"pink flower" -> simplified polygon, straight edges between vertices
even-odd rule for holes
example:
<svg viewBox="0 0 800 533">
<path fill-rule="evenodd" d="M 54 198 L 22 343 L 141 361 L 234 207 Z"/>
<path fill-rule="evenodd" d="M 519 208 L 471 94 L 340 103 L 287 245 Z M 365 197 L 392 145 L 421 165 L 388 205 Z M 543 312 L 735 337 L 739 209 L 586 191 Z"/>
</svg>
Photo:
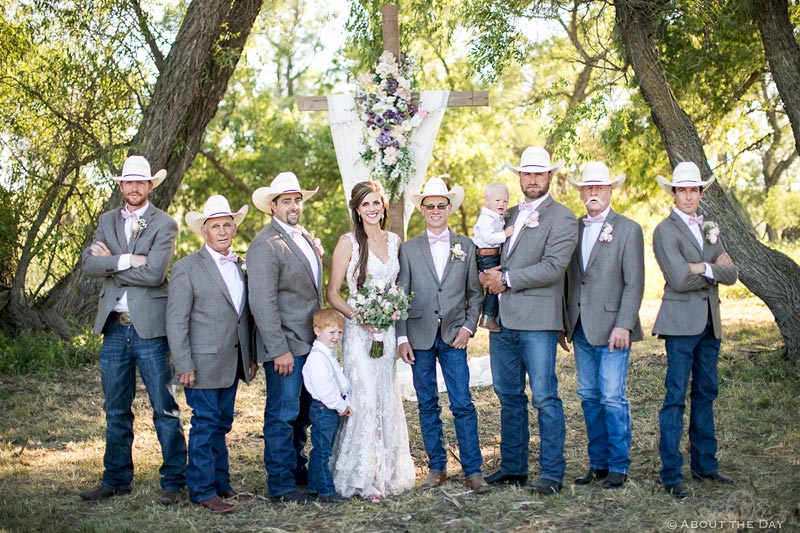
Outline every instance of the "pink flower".
<svg viewBox="0 0 800 533">
<path fill-rule="evenodd" d="M 324 249 L 322 245 L 321 241 L 318 237 L 313 239 L 315 250 L 319 257 L 322 257 L 324 254 Z"/>
<path fill-rule="evenodd" d="M 613 238 L 612 234 L 613 226 L 609 223 L 605 223 L 602 228 L 601 234 L 598 239 L 601 242 L 612 242 Z"/>
<path fill-rule="evenodd" d="M 534 210 L 529 216 L 524 223 L 524 226 L 528 228 L 534 228 L 539 226 L 539 211 Z"/>
</svg>

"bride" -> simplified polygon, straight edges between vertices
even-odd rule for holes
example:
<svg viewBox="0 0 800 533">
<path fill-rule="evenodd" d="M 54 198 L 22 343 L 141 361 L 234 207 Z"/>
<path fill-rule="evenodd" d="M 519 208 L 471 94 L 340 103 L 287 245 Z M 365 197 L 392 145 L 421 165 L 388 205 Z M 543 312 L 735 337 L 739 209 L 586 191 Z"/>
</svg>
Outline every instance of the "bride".
<svg viewBox="0 0 800 533">
<path fill-rule="evenodd" d="M 352 302 L 358 290 L 369 281 L 383 285 L 395 281 L 399 270 L 398 256 L 399 236 L 384 229 L 388 224 L 387 202 L 381 184 L 366 180 L 356 184 L 351 193 L 350 207 L 353 231 L 342 236 L 335 247 L 327 293 L 328 302 L 346 316 L 343 348 L 345 369 L 352 386 L 351 404 L 353 412 L 340 431 L 334 456 L 334 481 L 337 492 L 346 497 L 357 495 L 370 500 L 378 500 L 387 495 L 395 495 L 415 486 L 415 469 L 410 453 L 405 415 L 395 376 L 396 342 L 393 325 L 384 335 L 385 355 L 376 359 L 370 358 L 371 326 L 354 323 Z M 350 298 L 346 302 L 340 295 L 340 289 L 346 278 Z"/>
</svg>

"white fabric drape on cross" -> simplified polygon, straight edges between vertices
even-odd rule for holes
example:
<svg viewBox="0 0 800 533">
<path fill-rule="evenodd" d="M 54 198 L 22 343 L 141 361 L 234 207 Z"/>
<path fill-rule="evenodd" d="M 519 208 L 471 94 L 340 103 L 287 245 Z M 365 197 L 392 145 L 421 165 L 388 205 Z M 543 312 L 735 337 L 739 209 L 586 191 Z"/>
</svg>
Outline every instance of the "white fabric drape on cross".
<svg viewBox="0 0 800 533">
<path fill-rule="evenodd" d="M 353 94 L 342 95 L 331 95 L 327 97 L 330 124 L 339 169 L 342 177 L 345 196 L 345 201 L 349 202 L 351 190 L 356 183 L 370 179 L 369 170 L 359 155 L 362 149 L 363 125 L 359 118 Z M 414 172 L 407 185 L 404 196 L 404 229 L 407 230 L 408 222 L 414 208 L 410 194 L 420 191 L 429 164 L 437 133 L 446 110 L 450 91 L 421 91 L 420 96 L 420 107 L 428 113 L 420 126 L 414 130 L 409 140 L 409 145 L 414 157 Z"/>
</svg>

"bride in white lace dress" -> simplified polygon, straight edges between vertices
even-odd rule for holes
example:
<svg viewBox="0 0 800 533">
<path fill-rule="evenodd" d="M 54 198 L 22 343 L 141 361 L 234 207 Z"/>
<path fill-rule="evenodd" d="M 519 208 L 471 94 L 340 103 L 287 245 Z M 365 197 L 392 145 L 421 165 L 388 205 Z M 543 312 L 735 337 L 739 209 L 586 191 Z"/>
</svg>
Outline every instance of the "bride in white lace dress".
<svg viewBox="0 0 800 533">
<path fill-rule="evenodd" d="M 350 204 L 354 230 L 341 237 L 334 251 L 327 293 L 328 302 L 346 316 L 343 349 L 345 370 L 352 385 L 351 404 L 353 411 L 340 430 L 333 458 L 334 483 L 338 493 L 346 497 L 357 495 L 367 499 L 378 499 L 387 495 L 395 495 L 413 487 L 415 482 L 415 468 L 410 454 L 406 419 L 396 380 L 396 340 L 393 326 L 384 334 L 385 356 L 376 359 L 370 358 L 369 351 L 372 340 L 368 325 L 358 325 L 350 319 L 353 315 L 352 300 L 358 289 L 368 281 L 381 284 L 395 281 L 399 270 L 398 255 L 399 238 L 396 234 L 385 231 L 387 203 L 381 187 L 377 182 L 360 182 L 353 187 Z M 344 300 L 339 293 L 345 278 L 350 292 L 348 300 Z"/>
</svg>

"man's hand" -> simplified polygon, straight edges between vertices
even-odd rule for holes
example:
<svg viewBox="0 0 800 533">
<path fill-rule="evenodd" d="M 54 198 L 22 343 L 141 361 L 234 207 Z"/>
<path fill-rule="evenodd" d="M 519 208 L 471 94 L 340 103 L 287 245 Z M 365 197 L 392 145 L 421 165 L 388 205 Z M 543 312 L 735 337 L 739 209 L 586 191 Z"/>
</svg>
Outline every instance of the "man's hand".
<svg viewBox="0 0 800 533">
<path fill-rule="evenodd" d="M 511 225 L 506 228 L 505 229 L 505 234 L 506 238 L 510 238 L 513 234 L 514 230 L 514 226 L 512 225 Z"/>
<path fill-rule="evenodd" d="M 137 268 L 143 266 L 147 263 L 147 255 L 135 254 L 131 255 L 130 262 L 132 268 Z"/>
<path fill-rule="evenodd" d="M 497 266 L 483 271 L 479 276 L 482 286 L 494 294 L 499 294 L 505 291 L 507 287 L 503 285 L 501 280 L 502 274 L 501 267 Z"/>
<path fill-rule="evenodd" d="M 468 343 L 470 339 L 471 334 L 468 330 L 462 327 L 457 334 L 451 346 L 457 349 L 466 349 Z"/>
<path fill-rule="evenodd" d="M 251 381 L 257 376 L 259 366 L 257 362 L 258 361 L 250 360 L 249 364 L 250 374 L 248 380 L 249 381 Z"/>
<path fill-rule="evenodd" d="M 569 354 L 570 350 L 568 343 L 567 345 L 566 332 L 564 331 L 559 331 L 558 334 L 558 343 L 564 351 L 565 350 Z"/>
<path fill-rule="evenodd" d="M 614 327 L 611 332 L 608 342 L 609 351 L 613 352 L 616 349 L 625 350 L 630 347 L 630 332 L 628 329 L 620 327 Z"/>
<path fill-rule="evenodd" d="M 713 263 L 714 265 L 721 266 L 731 266 L 734 264 L 732 260 L 727 252 L 723 252 Z"/>
<path fill-rule="evenodd" d="M 292 373 L 294 366 L 294 355 L 290 352 L 286 352 L 273 360 L 275 370 L 279 375 L 284 377 L 288 376 Z"/>
<path fill-rule="evenodd" d="M 409 365 L 413 365 L 415 360 L 413 350 L 408 342 L 404 342 L 398 346 L 398 354 L 403 361 Z"/>
<path fill-rule="evenodd" d="M 90 245 L 89 250 L 92 256 L 112 256 L 111 252 L 104 242 L 96 241 Z"/>
<path fill-rule="evenodd" d="M 705 272 L 705 264 L 703 263 L 688 263 L 690 270 L 691 273 L 699 275 L 703 275 Z"/>
<path fill-rule="evenodd" d="M 182 386 L 186 387 L 190 387 L 194 385 L 195 379 L 195 371 L 187 371 L 189 372 L 182 373 L 177 376 Z"/>
<path fill-rule="evenodd" d="M 346 409 L 340 416 L 347 417 L 351 416 L 353 411 L 352 410 L 352 409 L 349 405 Z"/>
</svg>

